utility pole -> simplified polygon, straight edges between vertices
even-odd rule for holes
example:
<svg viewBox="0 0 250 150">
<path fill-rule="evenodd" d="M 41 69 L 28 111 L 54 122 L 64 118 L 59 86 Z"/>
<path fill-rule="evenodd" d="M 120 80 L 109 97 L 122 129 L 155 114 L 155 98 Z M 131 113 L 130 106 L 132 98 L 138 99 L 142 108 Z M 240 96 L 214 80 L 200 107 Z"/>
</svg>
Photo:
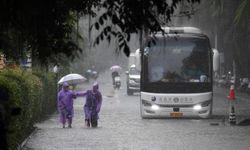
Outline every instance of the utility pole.
<svg viewBox="0 0 250 150">
<path fill-rule="evenodd" d="M 215 49 L 218 50 L 218 39 L 217 30 L 217 26 L 214 28 L 216 28 L 215 31 Z M 215 78 L 218 78 L 219 76 L 219 75 L 218 71 L 215 71 Z M 220 59 L 219 61 L 219 70 L 221 68 Z M 220 53 L 219 52 L 219 54 L 220 54 Z"/>
</svg>

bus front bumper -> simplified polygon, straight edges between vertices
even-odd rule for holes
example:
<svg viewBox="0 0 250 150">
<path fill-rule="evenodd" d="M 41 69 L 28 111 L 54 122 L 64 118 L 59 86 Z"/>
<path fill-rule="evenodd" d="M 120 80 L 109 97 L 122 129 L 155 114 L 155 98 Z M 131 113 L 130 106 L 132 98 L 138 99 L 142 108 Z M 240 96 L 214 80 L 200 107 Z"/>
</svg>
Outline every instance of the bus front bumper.
<svg viewBox="0 0 250 150">
<path fill-rule="evenodd" d="M 167 106 L 162 106 L 155 104 L 150 104 L 152 105 L 146 104 L 148 105 L 142 104 L 141 107 L 141 114 L 143 118 L 160 118 L 164 117 L 175 118 L 179 118 L 196 117 L 205 118 L 209 118 L 211 114 L 211 104 L 207 105 L 208 106 L 203 107 L 199 104 L 196 104 L 188 106 L 183 107 L 181 106 L 173 106 L 175 107 Z"/>
</svg>

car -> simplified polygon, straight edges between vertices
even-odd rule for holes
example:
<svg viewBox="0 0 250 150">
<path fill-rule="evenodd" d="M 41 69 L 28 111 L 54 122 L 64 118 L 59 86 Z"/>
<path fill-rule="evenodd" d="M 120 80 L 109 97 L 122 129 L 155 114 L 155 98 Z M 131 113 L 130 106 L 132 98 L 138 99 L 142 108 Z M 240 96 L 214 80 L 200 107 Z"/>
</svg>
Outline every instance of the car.
<svg viewBox="0 0 250 150">
<path fill-rule="evenodd" d="M 126 72 L 127 76 L 127 95 L 133 95 L 134 92 L 139 92 L 140 90 L 140 72 L 136 69 L 135 65 L 131 65 L 128 71 Z"/>
</svg>

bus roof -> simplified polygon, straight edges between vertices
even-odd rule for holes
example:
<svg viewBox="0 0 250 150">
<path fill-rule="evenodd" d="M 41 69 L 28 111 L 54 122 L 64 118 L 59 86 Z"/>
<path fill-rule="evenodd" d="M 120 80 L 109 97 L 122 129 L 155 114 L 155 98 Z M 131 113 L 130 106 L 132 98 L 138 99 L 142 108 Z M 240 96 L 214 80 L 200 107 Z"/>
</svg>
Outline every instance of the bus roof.
<svg viewBox="0 0 250 150">
<path fill-rule="evenodd" d="M 162 28 L 166 34 L 172 34 L 175 33 L 173 34 L 183 33 L 181 34 L 185 33 L 198 34 L 202 34 L 201 30 L 197 28 L 193 27 L 162 27 Z"/>
</svg>

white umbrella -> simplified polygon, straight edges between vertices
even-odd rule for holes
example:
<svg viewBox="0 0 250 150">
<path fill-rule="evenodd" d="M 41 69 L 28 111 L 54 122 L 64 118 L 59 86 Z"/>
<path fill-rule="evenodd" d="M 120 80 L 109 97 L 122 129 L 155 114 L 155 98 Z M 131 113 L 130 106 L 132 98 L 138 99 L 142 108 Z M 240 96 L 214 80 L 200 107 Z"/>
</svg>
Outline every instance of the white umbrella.
<svg viewBox="0 0 250 150">
<path fill-rule="evenodd" d="M 114 71 L 121 71 L 122 67 L 118 66 L 119 65 L 115 65 L 109 68 L 111 69 L 109 70 Z"/>
<path fill-rule="evenodd" d="M 86 78 L 79 74 L 69 74 L 61 78 L 58 82 L 58 84 L 64 84 L 62 83 L 67 82 L 69 84 L 77 84 L 82 83 L 87 80 L 86 79 Z"/>
</svg>

